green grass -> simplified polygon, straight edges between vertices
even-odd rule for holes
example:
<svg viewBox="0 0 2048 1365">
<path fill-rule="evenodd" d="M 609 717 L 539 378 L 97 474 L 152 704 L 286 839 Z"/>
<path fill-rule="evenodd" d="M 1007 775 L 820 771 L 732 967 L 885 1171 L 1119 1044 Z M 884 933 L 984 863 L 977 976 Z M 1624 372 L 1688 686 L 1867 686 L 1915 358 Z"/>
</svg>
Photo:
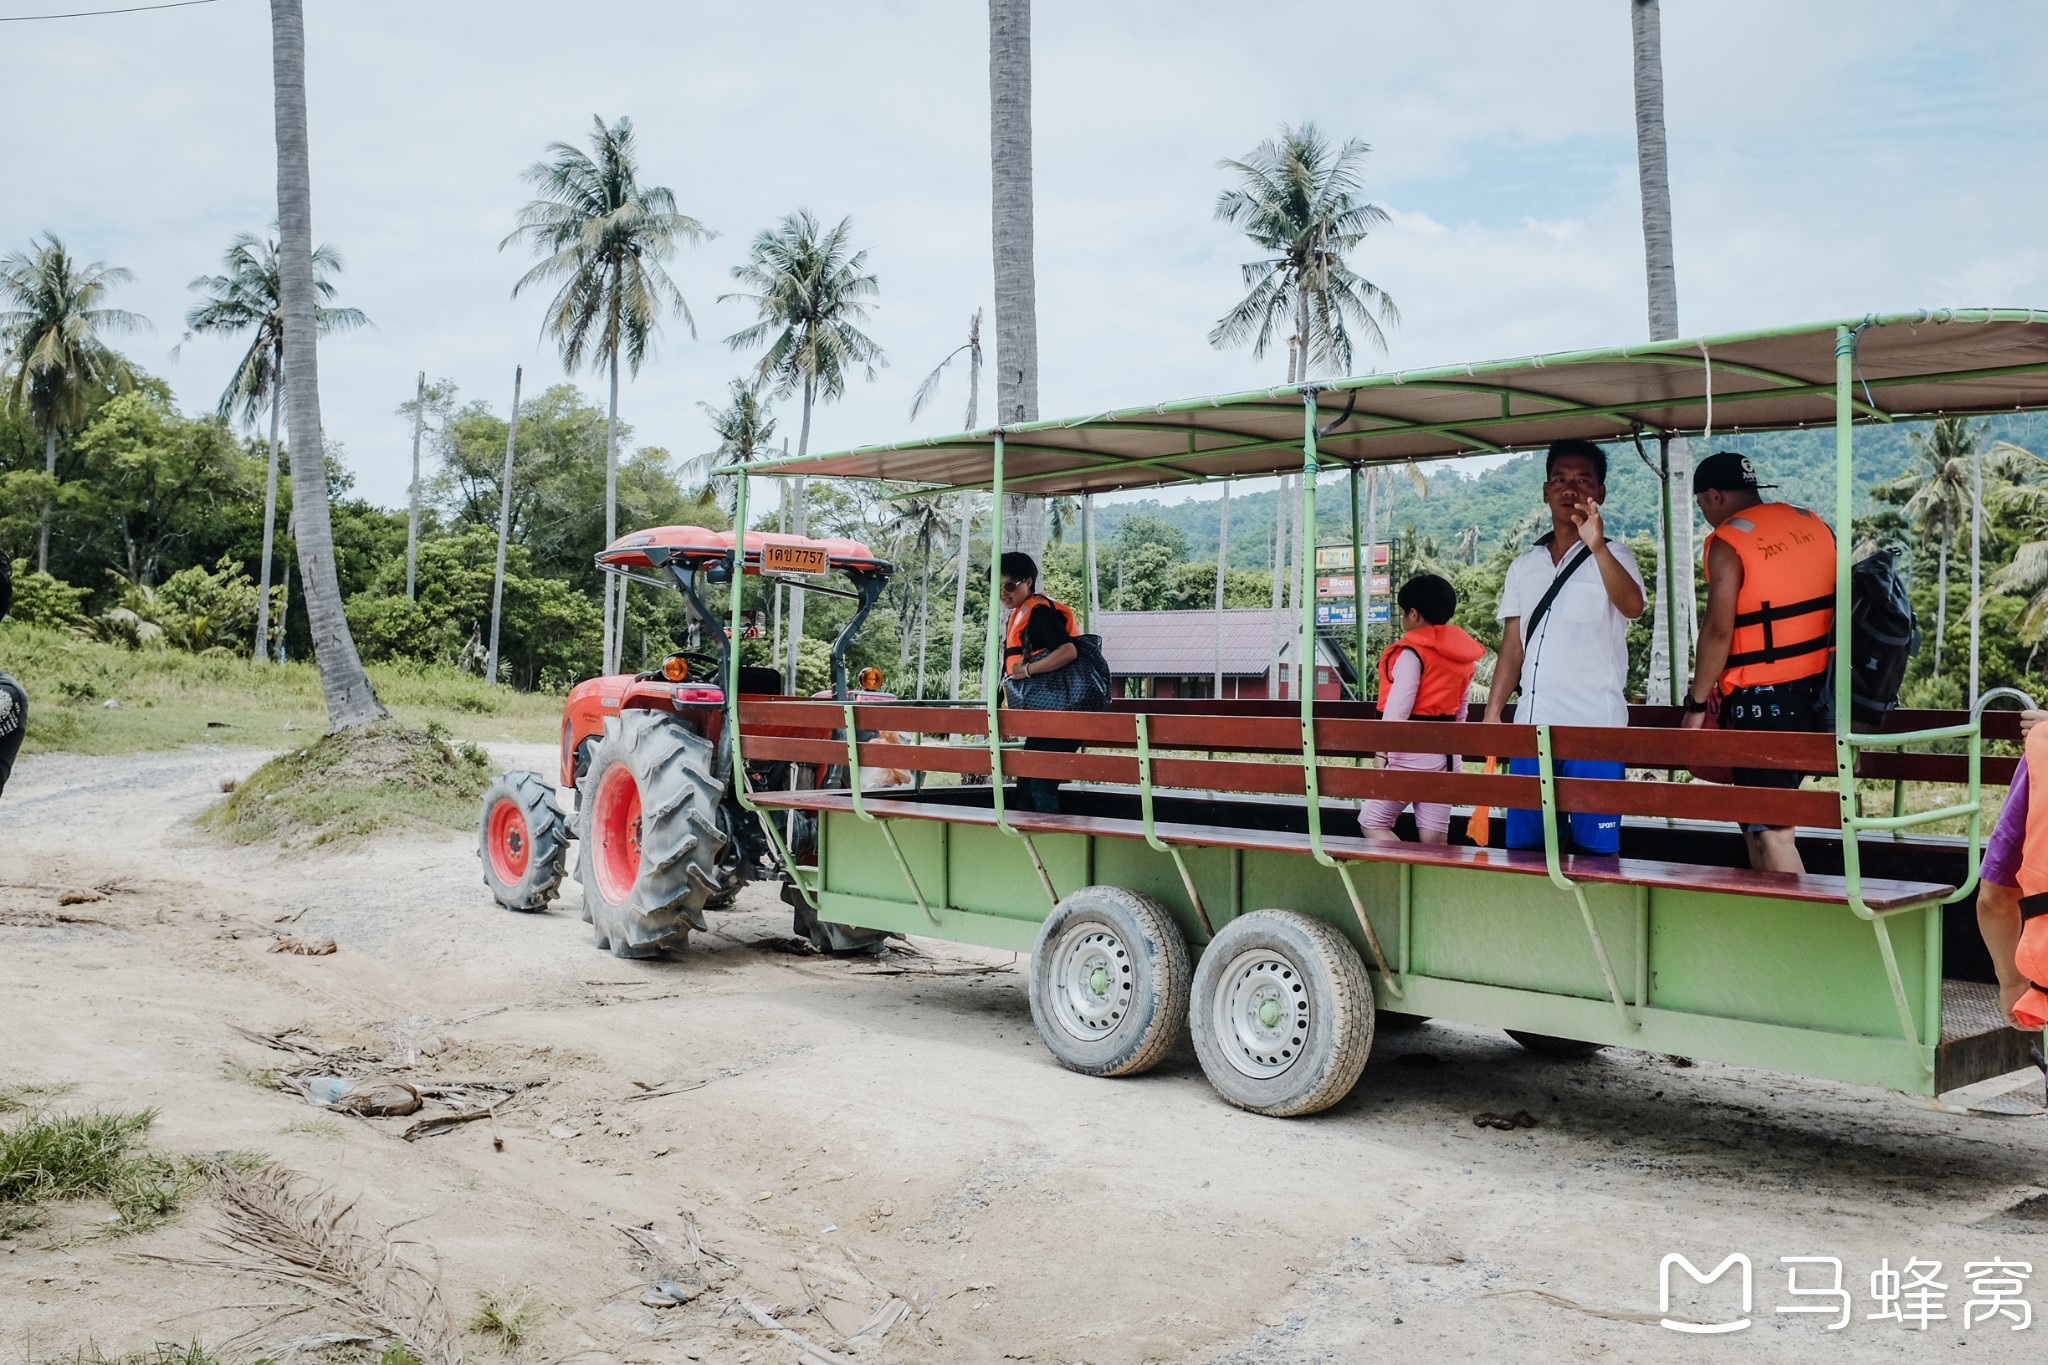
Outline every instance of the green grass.
<svg viewBox="0 0 2048 1365">
<path fill-rule="evenodd" d="M 10 1083 L 0 1085 L 0 1115 L 28 1109 L 42 1107 L 47 1101 L 71 1092 L 76 1087 L 67 1083 L 54 1084 Z"/>
<path fill-rule="evenodd" d="M 479 1291 L 478 1306 L 470 1324 L 470 1330 L 494 1336 L 507 1348 L 515 1348 L 523 1344 L 539 1324 L 540 1310 L 531 1300 L 531 1290 L 522 1289 L 515 1291 Z"/>
<path fill-rule="evenodd" d="M 355 730 L 322 735 L 267 762 L 199 820 L 200 824 L 237 842 L 296 847 L 355 841 L 387 828 L 413 826 L 474 829 L 481 796 L 493 773 L 487 754 L 473 743 L 455 744 L 437 721 L 421 732 L 387 720 Z"/>
<path fill-rule="evenodd" d="M 195 1342 L 187 1345 L 160 1343 L 151 1348 L 112 1355 L 106 1354 L 96 1346 L 70 1356 L 46 1357 L 37 1365 L 223 1365 L 218 1357 Z"/>
<path fill-rule="evenodd" d="M 284 1134 L 296 1134 L 334 1141 L 346 1140 L 346 1130 L 337 1120 L 320 1118 L 319 1119 L 301 1120 L 284 1125 L 279 1131 Z"/>
<path fill-rule="evenodd" d="M 141 1147 L 143 1138 L 155 1118 L 155 1110 L 121 1113 L 96 1110 L 73 1114 L 36 1112 L 0 1132 L 0 1238 L 38 1225 L 48 1202 L 93 1197 L 106 1198 L 120 1218 L 113 1231 L 126 1234 L 158 1226 L 175 1216 L 197 1182 L 193 1167 Z"/>
<path fill-rule="evenodd" d="M 194 654 L 174 649 L 132 650 L 19 623 L 0 623 L 0 663 L 30 694 L 30 722 L 23 752 L 130 753 L 196 743 L 246 744 L 272 748 L 317 737 L 327 726 L 317 670 L 308 662 L 264 666 L 225 652 Z M 372 665 L 368 671 L 380 697 L 398 720 L 415 728 L 437 721 L 459 740 L 550 742 L 559 736 L 561 697 L 486 686 L 479 677 L 443 667 Z"/>
</svg>

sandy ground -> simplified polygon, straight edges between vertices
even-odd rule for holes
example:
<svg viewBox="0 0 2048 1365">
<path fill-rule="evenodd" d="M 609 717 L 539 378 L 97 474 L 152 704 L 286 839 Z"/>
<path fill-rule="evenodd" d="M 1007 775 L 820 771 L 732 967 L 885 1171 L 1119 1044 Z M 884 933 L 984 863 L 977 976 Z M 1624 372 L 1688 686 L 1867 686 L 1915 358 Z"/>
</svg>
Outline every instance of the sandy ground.
<svg viewBox="0 0 2048 1365">
<path fill-rule="evenodd" d="M 780 901 L 760 887 L 673 960 L 622 962 L 592 949 L 569 885 L 550 913 L 510 915 L 487 900 L 468 839 L 416 835 L 289 859 L 200 837 L 188 822 L 261 754 L 217 749 L 118 759 L 35 757 L 21 763 L 0 817 L 0 1081 L 76 1082 L 69 1104 L 159 1108 L 156 1141 L 175 1152 L 257 1149 L 350 1199 L 364 1231 L 400 1224 L 465 1321 L 480 1291 L 530 1285 L 544 1312 L 523 1361 L 799 1361 L 807 1347 L 760 1324 L 753 1310 L 826 1351 L 863 1361 L 1845 1360 L 2016 1359 L 2048 1326 L 2013 1332 L 2009 1318 L 1963 1328 L 1970 1260 L 2048 1261 L 2048 1222 L 2025 1216 L 2048 1187 L 2048 1120 L 1975 1118 L 1888 1094 L 1615 1050 L 1576 1064 L 1531 1057 L 1500 1036 L 1442 1025 L 1382 1037 L 1357 1092 L 1324 1116 L 1285 1123 L 1233 1111 L 1210 1092 L 1187 1045 L 1150 1076 L 1107 1082 L 1062 1071 L 1034 1039 L 1021 961 L 940 943 L 860 962 L 799 951 Z M 0 1348 L 23 1360 L 197 1339 L 248 1357 L 341 1324 L 255 1276 L 176 1264 L 207 1252 L 216 1214 L 201 1200 L 168 1229 L 117 1240 L 79 1209 L 0 1247 Z M 412 1080 L 546 1075 L 495 1118 L 410 1143 L 396 1137 L 412 1120 L 333 1117 L 246 1077 L 295 1060 L 241 1038 L 229 1025 L 373 1051 Z M 1756 1265 L 1754 1325 L 1727 1338 L 1684 1336 L 1657 1326 L 1659 1260 L 1673 1251 L 1705 1267 L 1740 1251 Z M 1943 1262 L 1947 1317 L 1922 1332 L 1867 1319 L 1871 1271 L 1915 1257 Z M 1855 1320 L 1787 1315 L 1785 1255 L 1842 1257 Z M 674 1273 L 703 1288 L 683 1306 L 652 1306 L 651 1282 Z M 268 952 L 284 931 L 338 940 L 331 957 Z M 879 1341 L 847 1343 L 894 1296 L 910 1309 Z M 1473 1126 L 1474 1113 L 1523 1109 L 1540 1122 L 1508 1133 Z M 1728 1317 L 1719 1288 L 1676 1298 L 1673 1312 Z M 62 913 L 98 922 L 52 922 L 62 888 L 113 888 Z M 625 1230 L 651 1231 L 671 1266 L 652 1265 Z M 549 750 L 504 746 L 502 762 L 545 768 Z M 499 1349 L 473 1333 L 472 1360 Z"/>
</svg>

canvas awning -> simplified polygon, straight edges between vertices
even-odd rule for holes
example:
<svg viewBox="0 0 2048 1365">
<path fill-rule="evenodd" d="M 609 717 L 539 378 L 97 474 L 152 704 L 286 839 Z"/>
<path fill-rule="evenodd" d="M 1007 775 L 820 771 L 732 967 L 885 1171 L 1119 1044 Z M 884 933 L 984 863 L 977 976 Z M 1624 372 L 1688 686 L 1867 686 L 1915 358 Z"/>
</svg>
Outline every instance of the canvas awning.
<svg viewBox="0 0 2048 1365">
<path fill-rule="evenodd" d="M 1642 434 L 1734 433 L 1828 425 L 1834 421 L 1837 328 L 1857 328 L 1855 420 L 1881 422 L 2048 407 L 2048 310 L 1927 310 L 1775 330 L 1355 377 L 1314 383 L 1323 466 L 1447 458 L 1539 448 L 1568 436 L 1609 443 Z M 1300 467 L 1305 416 L 1301 389 L 1284 387 L 1014 425 L 1005 429 L 1005 492 L 1047 497 L 1289 472 Z M 994 432 L 990 429 L 750 464 L 750 473 L 882 479 L 946 488 L 990 486 Z"/>
</svg>

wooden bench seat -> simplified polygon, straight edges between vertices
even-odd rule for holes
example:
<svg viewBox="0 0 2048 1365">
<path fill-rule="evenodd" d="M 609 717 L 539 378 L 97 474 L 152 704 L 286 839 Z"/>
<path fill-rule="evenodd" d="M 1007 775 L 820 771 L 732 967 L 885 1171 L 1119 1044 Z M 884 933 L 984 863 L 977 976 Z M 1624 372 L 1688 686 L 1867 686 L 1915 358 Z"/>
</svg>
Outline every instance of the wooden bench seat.
<svg viewBox="0 0 2048 1365">
<path fill-rule="evenodd" d="M 1656 860 L 1568 855 L 1561 860 L 1564 873 L 1575 880 L 1737 893 L 1814 903 L 1847 904 L 1846 882 L 1839 876 L 1776 873 Z M 1370 840 L 1358 836 L 1324 836 L 1321 844 L 1333 857 L 1426 865 L 1476 867 L 1530 875 L 1548 875 L 1542 852 Z M 1294 853 L 1311 852 L 1307 833 L 1163 822 L 1153 825 L 1158 837 L 1177 844 Z M 1011 827 L 1032 834 L 1088 834 L 1143 839 L 1145 826 L 1137 819 L 1015 811 L 1005 812 Z M 877 817 L 991 826 L 997 822 L 993 808 L 863 794 L 864 809 Z M 1864 878 L 1862 885 L 1865 903 L 1881 912 L 1947 897 L 1955 888 L 1938 884 Z M 764 807 L 852 813 L 853 795 L 842 791 L 757 792 L 754 799 Z"/>
</svg>

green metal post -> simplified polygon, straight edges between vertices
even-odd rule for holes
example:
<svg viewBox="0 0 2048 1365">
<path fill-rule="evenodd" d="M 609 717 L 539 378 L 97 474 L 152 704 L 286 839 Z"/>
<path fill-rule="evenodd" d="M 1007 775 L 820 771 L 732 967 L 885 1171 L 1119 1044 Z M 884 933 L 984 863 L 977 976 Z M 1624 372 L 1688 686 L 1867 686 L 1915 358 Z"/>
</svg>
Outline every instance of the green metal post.
<svg viewBox="0 0 2048 1365">
<path fill-rule="evenodd" d="M 1355 637 L 1355 673 L 1359 701 L 1367 700 L 1366 675 L 1368 601 L 1363 585 L 1370 579 L 1369 568 L 1361 564 L 1362 548 L 1360 501 L 1361 467 L 1353 462 L 1349 475 L 1351 551 Z"/>
<path fill-rule="evenodd" d="M 1680 705 L 1681 689 L 1687 687 L 1688 680 L 1682 677 L 1679 662 L 1682 644 L 1680 626 L 1684 614 L 1679 607 L 1679 584 L 1684 583 L 1689 589 L 1691 582 L 1691 565 L 1678 565 L 1675 561 L 1675 507 L 1669 480 L 1669 436 L 1659 434 L 1660 493 L 1663 510 L 1660 555 L 1665 581 L 1661 586 L 1663 625 L 1667 640 L 1669 704 Z"/>
</svg>

